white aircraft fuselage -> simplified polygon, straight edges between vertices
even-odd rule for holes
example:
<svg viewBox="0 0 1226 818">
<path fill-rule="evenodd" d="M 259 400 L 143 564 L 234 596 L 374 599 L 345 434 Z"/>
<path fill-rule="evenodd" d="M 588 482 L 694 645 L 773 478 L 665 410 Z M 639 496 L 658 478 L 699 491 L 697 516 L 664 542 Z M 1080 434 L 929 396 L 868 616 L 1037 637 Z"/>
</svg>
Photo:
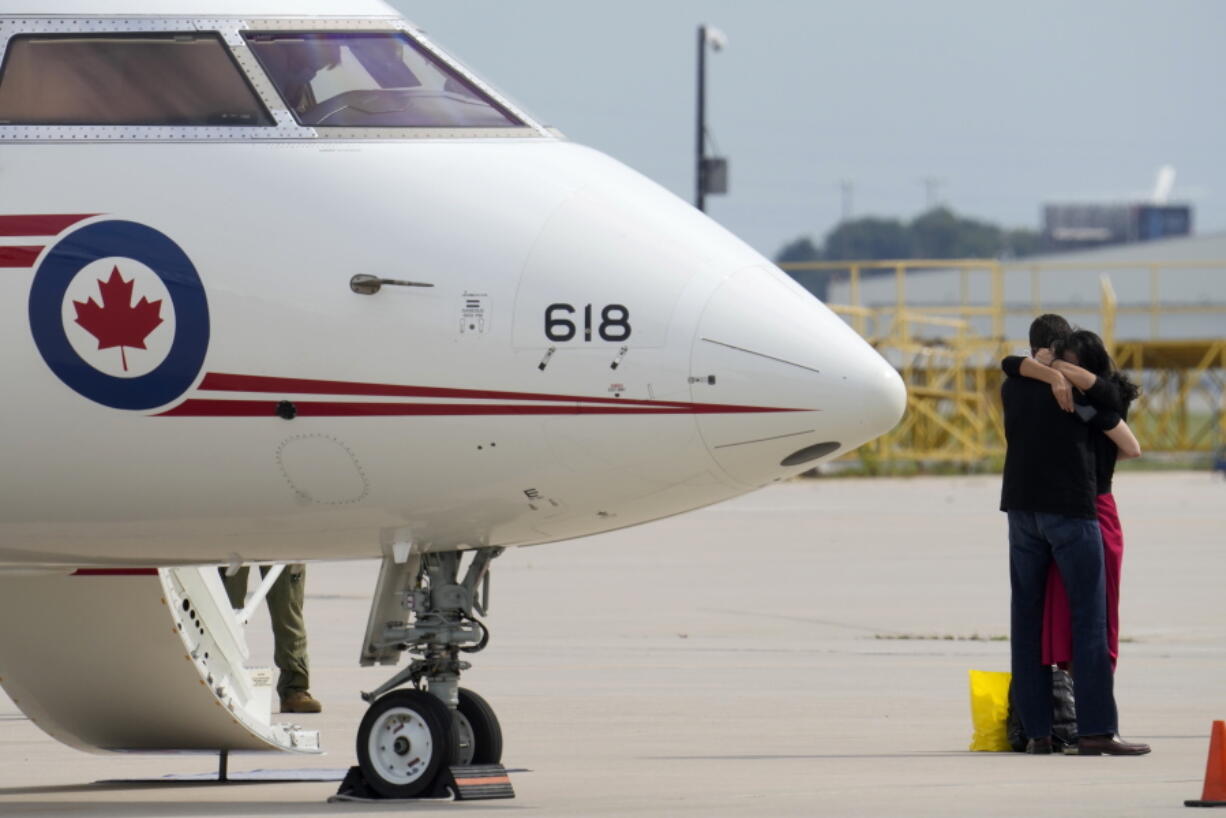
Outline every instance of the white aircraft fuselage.
<svg viewBox="0 0 1226 818">
<path fill-rule="evenodd" d="M 882 434 L 898 422 L 906 397 L 897 372 L 841 320 L 762 256 L 690 205 L 616 161 L 547 130 L 464 71 L 463 75 L 523 124 L 508 128 L 310 127 L 297 121 L 252 56 L 244 31 L 392 30 L 429 45 L 419 31 L 380 4 L 264 4 L 209 3 L 190 18 L 164 4 L 72 4 L 55 15 L 0 2 L 0 49 L 25 32 L 218 31 L 276 122 L 263 127 L 0 124 L 0 375 L 5 385 L 0 430 L 0 566 L 14 568 L 132 566 L 377 557 L 399 542 L 429 550 L 528 545 L 599 533 L 708 505 L 797 474 Z M 371 293 L 350 286 L 355 275 L 394 280 Z"/>
<path fill-rule="evenodd" d="M 470 778 L 509 797 L 501 729 L 491 705 L 459 681 L 488 640 L 490 565 L 506 548 L 581 537 L 677 514 L 788 478 L 883 434 L 899 420 L 907 397 L 898 373 L 835 314 L 721 226 L 638 173 L 543 126 L 432 45 L 421 31 L 375 0 L 207 0 L 185 17 L 184 4 L 152 0 L 63 0 L 53 12 L 0 0 L 0 622 L 0 679 L 9 698 L 52 737 L 85 751 L 220 751 L 319 751 L 317 732 L 273 721 L 272 673 L 253 666 L 242 628 L 266 593 L 304 581 L 279 563 L 329 559 L 382 558 L 357 659 L 363 665 L 408 663 L 369 693 L 344 791 L 390 798 L 440 797 Z M 237 600 L 215 567 L 275 562 L 251 596 Z M 91 697 L 80 696 L 79 667 L 90 667 Z"/>
</svg>

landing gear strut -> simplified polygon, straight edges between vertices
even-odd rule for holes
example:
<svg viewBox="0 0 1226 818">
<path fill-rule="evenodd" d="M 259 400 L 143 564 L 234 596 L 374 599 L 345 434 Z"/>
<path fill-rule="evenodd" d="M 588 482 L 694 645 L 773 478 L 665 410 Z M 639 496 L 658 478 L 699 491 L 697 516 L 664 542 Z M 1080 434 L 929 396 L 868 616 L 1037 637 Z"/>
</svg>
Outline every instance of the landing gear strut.
<svg viewBox="0 0 1226 818">
<path fill-rule="evenodd" d="M 361 665 L 396 664 L 404 650 L 414 657 L 409 665 L 375 690 L 361 695 L 371 704 L 357 731 L 357 754 L 362 775 L 369 787 L 384 798 L 409 798 L 440 792 L 445 772 L 454 766 L 498 764 L 502 751 L 501 729 L 494 711 L 482 697 L 458 685 L 461 673 L 472 665 L 460 657 L 484 649 L 490 634 L 477 615 L 486 616 L 489 598 L 489 562 L 503 552 L 501 548 L 475 549 L 461 578 L 462 552 L 414 554 L 400 552 L 384 557 L 361 655 Z M 411 688 L 396 690 L 407 683 Z"/>
</svg>

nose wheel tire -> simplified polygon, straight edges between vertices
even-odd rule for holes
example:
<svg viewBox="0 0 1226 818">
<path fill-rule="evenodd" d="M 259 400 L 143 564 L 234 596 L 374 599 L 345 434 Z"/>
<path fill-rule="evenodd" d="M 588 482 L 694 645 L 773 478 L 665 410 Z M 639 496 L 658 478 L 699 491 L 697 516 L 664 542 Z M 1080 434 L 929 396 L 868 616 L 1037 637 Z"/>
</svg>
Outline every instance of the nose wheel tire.
<svg viewBox="0 0 1226 818">
<path fill-rule="evenodd" d="M 455 717 L 460 738 L 459 764 L 496 764 L 501 761 L 502 751 L 502 734 L 498 719 L 492 708 L 485 699 L 472 691 L 461 687 L 458 691 L 458 705 Z"/>
<path fill-rule="evenodd" d="M 444 703 L 427 693 L 411 689 L 402 689 L 388 693 L 374 702 L 368 709 L 359 726 L 357 736 L 357 754 L 360 768 L 367 782 L 383 797 L 400 799 L 417 797 L 431 787 L 444 767 L 455 764 L 459 746 L 457 721 Z"/>
</svg>

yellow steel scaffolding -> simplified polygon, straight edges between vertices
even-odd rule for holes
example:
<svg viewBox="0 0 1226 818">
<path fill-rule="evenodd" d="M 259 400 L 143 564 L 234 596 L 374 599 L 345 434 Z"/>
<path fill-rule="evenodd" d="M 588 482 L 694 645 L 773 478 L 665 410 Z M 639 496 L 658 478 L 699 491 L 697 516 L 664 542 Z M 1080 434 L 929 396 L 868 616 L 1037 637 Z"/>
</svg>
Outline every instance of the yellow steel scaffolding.
<svg viewBox="0 0 1226 818">
<path fill-rule="evenodd" d="M 1097 321 L 1098 329 L 1115 360 L 1144 389 L 1129 418 L 1146 452 L 1210 452 L 1226 446 L 1226 414 L 1222 400 L 1226 387 L 1226 260 L 1119 263 L 1007 262 L 992 260 L 908 260 L 904 261 L 810 262 L 781 265 L 787 271 L 827 271 L 842 297 L 827 302 L 899 369 L 908 387 L 908 410 L 896 430 L 860 451 L 860 458 L 885 464 L 903 462 L 981 464 L 1003 456 L 1003 426 L 999 400 L 1000 358 L 1026 348 L 1024 329 L 1030 318 L 1044 312 L 1064 313 L 1074 324 Z M 1183 271 L 1222 273 L 1213 298 L 1181 301 L 1163 298 L 1163 279 Z M 1040 285 L 1043 275 L 1093 277 L 1097 298 L 1060 303 L 1043 299 Z M 958 277 L 956 300 L 919 303 L 908 295 L 908 279 L 918 273 Z M 1146 281 L 1146 299 L 1119 304 L 1111 276 L 1128 275 L 1135 291 L 1139 275 Z M 1202 337 L 1164 337 L 1183 316 L 1199 316 Z M 1006 292 L 1021 292 L 1016 280 L 1024 277 L 1027 298 L 1006 301 Z M 1120 337 L 1119 322 L 1126 316 L 1134 329 L 1124 334 L 1145 337 Z M 866 305 L 864 289 L 871 281 L 877 295 Z M 1022 337 L 1009 338 L 1006 328 L 1022 327 Z"/>
</svg>

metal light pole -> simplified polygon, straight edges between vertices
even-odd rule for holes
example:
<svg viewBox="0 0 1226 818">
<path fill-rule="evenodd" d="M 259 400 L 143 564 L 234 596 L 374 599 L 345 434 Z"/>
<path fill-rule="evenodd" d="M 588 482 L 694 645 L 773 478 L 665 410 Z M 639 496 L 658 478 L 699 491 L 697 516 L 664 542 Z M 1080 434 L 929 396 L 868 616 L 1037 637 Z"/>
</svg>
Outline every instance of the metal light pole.
<svg viewBox="0 0 1226 818">
<path fill-rule="evenodd" d="M 696 156 L 695 175 L 696 188 L 695 205 L 701 211 L 705 211 L 705 198 L 708 193 L 725 193 L 727 189 L 727 163 L 723 158 L 706 158 L 706 56 L 708 43 L 716 52 L 727 46 L 727 38 L 721 31 L 703 24 L 698 29 Z"/>
<path fill-rule="evenodd" d="M 696 169 L 695 170 L 696 194 L 695 205 L 701 211 L 705 211 L 705 184 L 703 162 L 705 155 L 705 145 L 706 123 L 705 100 L 706 92 L 705 88 L 707 31 L 705 23 L 698 28 L 697 97 Z"/>
</svg>

